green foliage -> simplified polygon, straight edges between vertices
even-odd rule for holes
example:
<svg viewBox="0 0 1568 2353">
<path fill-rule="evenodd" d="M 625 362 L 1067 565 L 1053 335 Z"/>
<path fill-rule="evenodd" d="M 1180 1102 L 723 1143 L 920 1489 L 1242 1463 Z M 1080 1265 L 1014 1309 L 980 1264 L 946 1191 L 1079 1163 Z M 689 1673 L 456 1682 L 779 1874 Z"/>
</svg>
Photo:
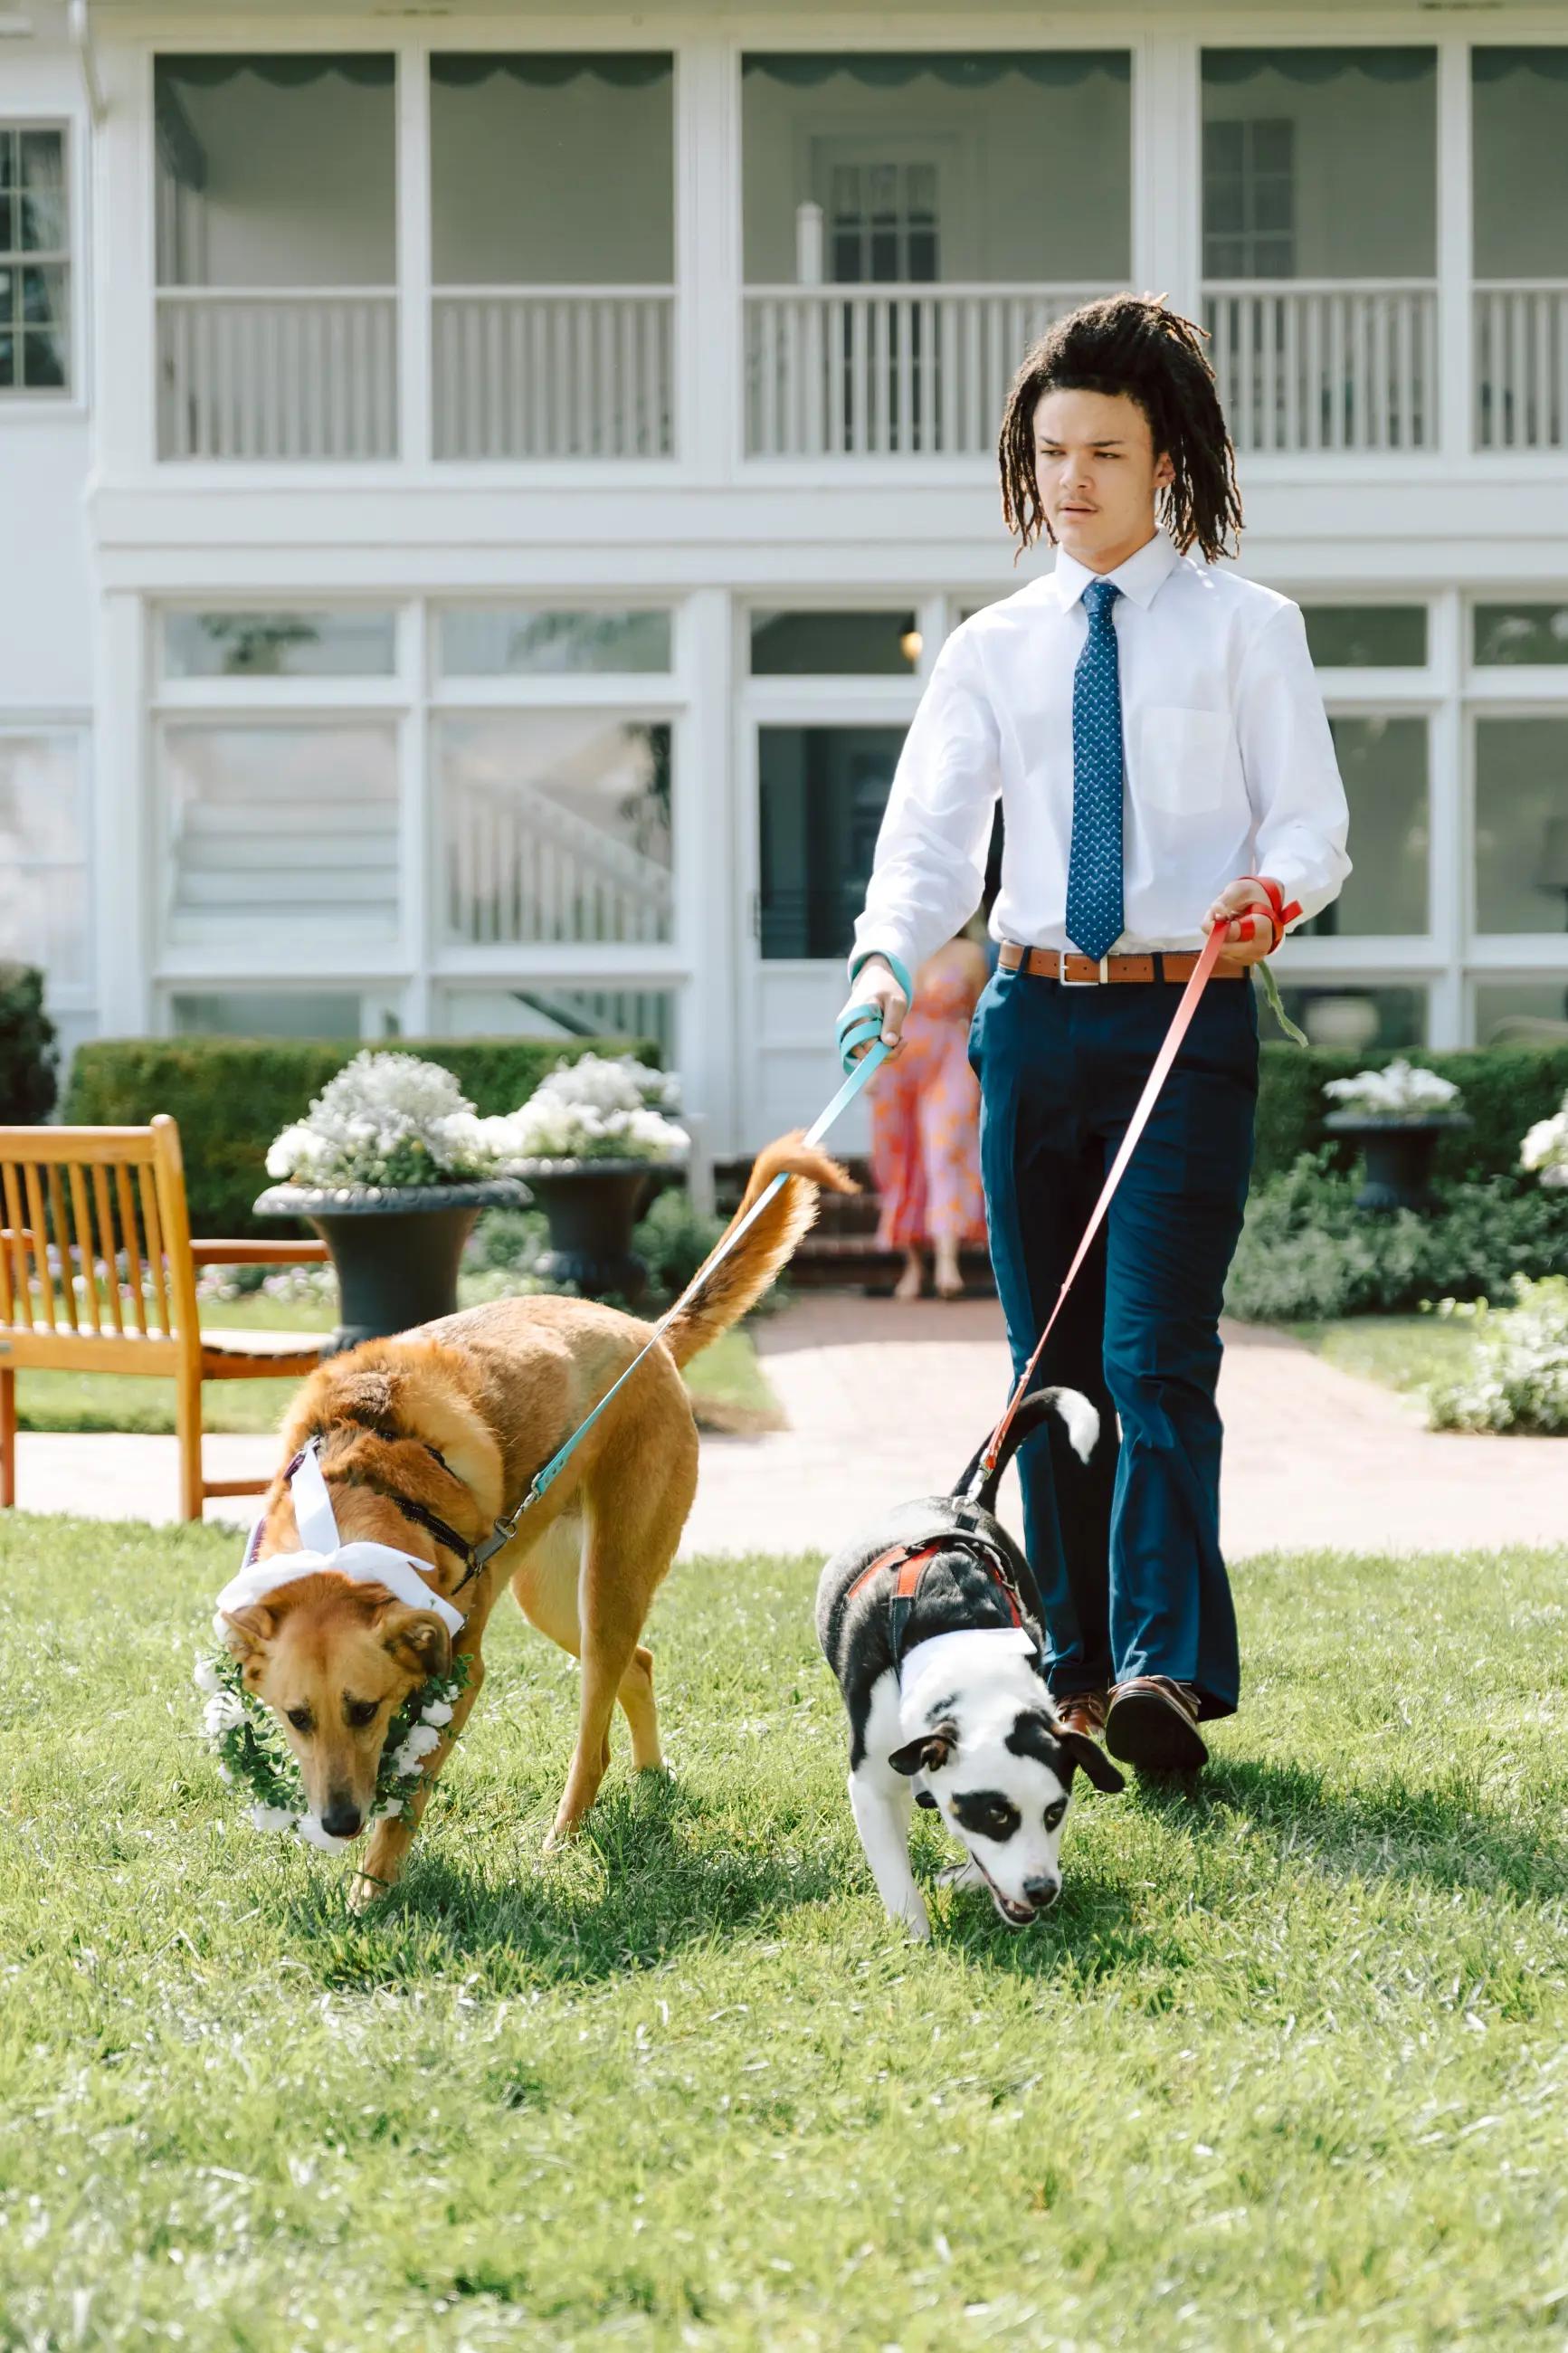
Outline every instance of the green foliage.
<svg viewBox="0 0 1568 2353">
<path fill-rule="evenodd" d="M 1435 1165 L 1438 1176 L 1450 1183 L 1517 1172 L 1520 1143 L 1528 1128 L 1555 1112 L 1568 1086 L 1568 1046 L 1496 1047 L 1450 1051 L 1409 1051 L 1405 1056 L 1452 1081 L 1461 1089 L 1458 1107 L 1468 1114 L 1471 1124 L 1440 1137 Z M 1255 1185 L 1285 1174 L 1302 1153 L 1314 1153 L 1330 1141 L 1323 1120 L 1335 1106 L 1322 1092 L 1324 1082 L 1400 1060 L 1400 1049 L 1354 1052 L 1268 1043 L 1262 1052 L 1254 1174 Z M 1347 1171 L 1353 1164 L 1354 1146 L 1342 1139 L 1333 1145 L 1332 1166 Z"/>
<path fill-rule="evenodd" d="M 5 2028 L 0 2105 L 0 2341 L 12 2348 L 194 2353 L 548 2353 L 602 2346 L 639 2353 L 1149 2348 L 1150 2353 L 1546 2352 L 1563 2337 L 1567 1761 L 1563 1553 L 1248 1559 L 1237 1578 L 1247 1679 L 1241 1716 L 1211 1728 L 1215 1760 L 1196 1792 L 1074 1797 L 1060 1902 L 1024 1936 L 1004 1930 L 984 1893 L 933 1886 L 952 1845 L 917 1813 L 914 1868 L 931 1894 L 934 1943 L 916 1949 L 883 1919 L 844 1798 L 845 1724 L 810 1629 L 815 1561 L 680 1560 L 659 1594 L 650 1632 L 673 1778 L 633 1778 L 622 1724 L 601 1799 L 566 1852 L 542 1852 L 576 1732 L 579 1672 L 501 1597 L 486 1640 L 487 1681 L 395 1892 L 363 1921 L 345 1913 L 345 1863 L 250 1831 L 200 1745 L 190 1660 L 237 1552 L 231 1533 L 15 1519 L 0 1619 L 0 1949 Z"/>
<path fill-rule="evenodd" d="M 1328 1150 L 1299 1158 L 1292 1168 L 1255 1187 L 1226 1286 L 1226 1312 L 1247 1321 L 1289 1322 L 1413 1308 L 1425 1300 L 1505 1295 L 1515 1275 L 1547 1275 L 1568 1265 L 1568 1190 L 1543 1188 L 1531 1179 L 1503 1177 L 1435 1186 L 1432 1210 L 1370 1215 L 1354 1206 L 1359 1179 L 1338 1173 Z"/>
<path fill-rule="evenodd" d="M 634 1230 L 633 1248 L 648 1266 L 651 1286 L 661 1300 L 677 1297 L 700 1266 L 722 1231 L 724 1220 L 698 1212 L 684 1185 L 674 1184 L 662 1187 Z"/>
<path fill-rule="evenodd" d="M 1429 1402 L 1433 1427 L 1483 1430 L 1511 1430 L 1545 1435 L 1568 1432 L 1568 1277 L 1557 1276 L 1536 1282 L 1520 1279 L 1513 1287 L 1513 1305 L 1499 1311 L 1483 1300 L 1470 1304 L 1445 1299 L 1436 1313 L 1470 1323 L 1476 1339 L 1469 1365 L 1456 1379 L 1434 1387 Z"/>
<path fill-rule="evenodd" d="M 37 1124 L 46 1119 L 56 1103 L 58 1054 L 56 1028 L 44 1009 L 44 977 L 37 968 L 14 962 L 0 962 L 0 1124 Z"/>
<path fill-rule="evenodd" d="M 285 1230 L 277 1220 L 254 1219 L 250 1207 L 266 1184 L 265 1155 L 275 1136 L 306 1113 L 310 1101 L 363 1048 L 353 1042 L 199 1038 L 98 1040 L 82 1045 L 74 1055 L 64 1117 L 74 1124 L 145 1124 L 157 1112 L 170 1113 L 179 1123 L 193 1230 L 198 1236 L 224 1237 Z M 558 1061 L 592 1050 L 632 1051 L 653 1062 L 658 1050 L 652 1044 L 595 1039 L 559 1041 L 500 1039 L 409 1040 L 386 1039 L 384 1050 L 411 1053 L 447 1068 L 482 1116 L 515 1110 Z"/>
</svg>

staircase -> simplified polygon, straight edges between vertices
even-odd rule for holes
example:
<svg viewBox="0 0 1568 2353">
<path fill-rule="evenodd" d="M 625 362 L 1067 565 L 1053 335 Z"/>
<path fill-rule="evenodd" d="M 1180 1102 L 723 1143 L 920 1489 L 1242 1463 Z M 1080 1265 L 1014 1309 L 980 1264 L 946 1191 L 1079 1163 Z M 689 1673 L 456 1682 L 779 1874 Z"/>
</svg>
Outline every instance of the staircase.
<svg viewBox="0 0 1568 2353">
<path fill-rule="evenodd" d="M 875 1236 L 880 1212 L 868 1161 L 848 1156 L 844 1164 L 865 1189 L 853 1197 L 822 1193 L 817 1219 L 788 1266 L 787 1281 L 799 1289 L 850 1288 L 875 1293 L 889 1293 L 902 1268 L 901 1252 L 879 1249 Z M 721 1216 L 729 1217 L 739 1204 L 752 1163 L 749 1158 L 719 1160 L 714 1168 L 716 1207 Z M 966 1293 L 989 1296 L 994 1290 L 987 1251 L 983 1246 L 965 1247 L 961 1259 Z"/>
</svg>

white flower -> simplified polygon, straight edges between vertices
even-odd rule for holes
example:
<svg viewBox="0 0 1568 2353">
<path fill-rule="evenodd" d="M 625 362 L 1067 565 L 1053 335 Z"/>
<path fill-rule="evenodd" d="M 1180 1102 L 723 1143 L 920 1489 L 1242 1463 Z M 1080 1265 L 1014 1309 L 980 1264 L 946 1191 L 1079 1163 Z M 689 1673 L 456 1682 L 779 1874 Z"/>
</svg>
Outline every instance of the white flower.
<svg viewBox="0 0 1568 2353">
<path fill-rule="evenodd" d="M 407 1054 L 366 1050 L 349 1062 L 313 1102 L 305 1119 L 282 1131 L 268 1152 L 267 1167 L 272 1176 L 327 1186 L 383 1187 L 480 1179 L 495 1173 L 498 1164 L 497 1141 L 445 1068 Z"/>
<path fill-rule="evenodd" d="M 1568 1094 L 1555 1115 L 1533 1124 L 1522 1139 L 1520 1156 L 1521 1168 L 1539 1173 L 1542 1186 L 1553 1188 L 1568 1187 Z"/>
<path fill-rule="evenodd" d="M 220 1779 L 228 1787 L 236 1787 L 236 1777 L 231 1767 L 226 1762 L 219 1762 L 217 1769 Z"/>
<path fill-rule="evenodd" d="M 390 1798 L 373 1810 L 367 1818 L 367 1827 L 372 1828 L 401 1819 L 403 1808 L 402 1799 Z"/>
<path fill-rule="evenodd" d="M 298 1837 L 323 1852 L 342 1852 L 353 1843 L 352 1840 L 337 1836 L 326 1831 L 319 1818 L 309 1814 L 299 1818 L 296 1826 Z"/>
<path fill-rule="evenodd" d="M 233 1692 L 219 1689 L 208 1700 L 203 1713 L 203 1727 L 208 1736 L 216 1738 L 242 1723 L 245 1714 L 243 1704 Z"/>
<path fill-rule="evenodd" d="M 450 1703 L 444 1700 L 434 1700 L 422 1710 L 418 1725 L 425 1726 L 444 1726 L 451 1721 L 454 1710 Z"/>
<path fill-rule="evenodd" d="M 225 1687 L 216 1662 L 208 1659 L 197 1658 L 193 1670 L 193 1682 L 197 1690 L 206 1694 L 216 1694 Z"/>
<path fill-rule="evenodd" d="M 1381 1071 L 1365 1071 L 1352 1078 L 1326 1082 L 1323 1092 L 1351 1108 L 1387 1116 L 1410 1116 L 1447 1107 L 1459 1092 L 1457 1084 L 1423 1067 L 1415 1066 L 1399 1058 Z"/>
<path fill-rule="evenodd" d="M 257 1802 L 248 1809 L 249 1819 L 256 1829 L 264 1831 L 287 1831 L 293 1827 L 298 1818 L 291 1809 Z"/>
</svg>

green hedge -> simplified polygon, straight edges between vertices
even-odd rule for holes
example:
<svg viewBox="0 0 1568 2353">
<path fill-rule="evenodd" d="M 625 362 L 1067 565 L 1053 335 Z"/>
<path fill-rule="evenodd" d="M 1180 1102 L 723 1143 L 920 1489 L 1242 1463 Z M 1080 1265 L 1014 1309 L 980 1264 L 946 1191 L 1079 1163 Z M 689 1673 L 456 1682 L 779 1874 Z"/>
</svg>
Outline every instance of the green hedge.
<svg viewBox="0 0 1568 2353">
<path fill-rule="evenodd" d="M 1461 1091 L 1458 1103 L 1472 1124 L 1441 1138 L 1435 1166 L 1439 1177 L 1453 1181 L 1517 1173 L 1519 1145 L 1527 1128 L 1558 1110 L 1568 1092 L 1568 1046 L 1502 1046 L 1447 1051 L 1415 1050 L 1405 1058 L 1456 1082 Z M 1260 1182 L 1287 1171 L 1300 1154 L 1334 1141 L 1336 1165 L 1348 1170 L 1354 1159 L 1353 1148 L 1329 1136 L 1323 1122 L 1335 1104 L 1321 1092 L 1326 1082 L 1386 1064 L 1399 1057 L 1388 1050 L 1352 1052 L 1317 1048 L 1304 1050 L 1281 1042 L 1264 1046 L 1253 1181 Z"/>
<path fill-rule="evenodd" d="M 32 1124 L 46 1120 L 57 1099 L 57 1029 L 44 1008 L 44 976 L 37 967 L 5 960 L 0 963 L 0 1124 Z"/>
<path fill-rule="evenodd" d="M 274 1136 L 306 1112 L 310 1102 L 362 1047 L 351 1041 L 261 1040 L 193 1037 L 98 1040 L 81 1045 L 74 1055 L 63 1118 L 70 1124 L 145 1124 L 156 1113 L 170 1113 L 179 1123 L 193 1230 L 197 1236 L 231 1237 L 284 1230 L 278 1221 L 253 1219 L 250 1205 L 268 1182 L 264 1156 Z M 483 1116 L 516 1109 L 558 1060 L 589 1051 L 632 1052 L 656 1064 L 658 1049 L 646 1041 L 610 1039 L 556 1041 L 503 1039 L 385 1039 L 379 1050 L 406 1051 L 447 1067 Z"/>
</svg>

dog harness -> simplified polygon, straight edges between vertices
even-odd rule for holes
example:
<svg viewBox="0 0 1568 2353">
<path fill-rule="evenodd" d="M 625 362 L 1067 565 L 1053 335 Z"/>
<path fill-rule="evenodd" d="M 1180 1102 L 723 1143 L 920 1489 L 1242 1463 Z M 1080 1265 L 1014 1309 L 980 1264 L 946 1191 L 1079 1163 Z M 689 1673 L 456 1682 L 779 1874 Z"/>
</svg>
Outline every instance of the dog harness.
<svg viewBox="0 0 1568 2353">
<path fill-rule="evenodd" d="M 881 1552 L 855 1580 L 845 1596 L 847 1603 L 885 1570 L 897 1570 L 889 1599 L 889 1640 L 895 1672 L 901 1672 L 904 1645 L 921 1577 L 931 1560 L 941 1553 L 961 1548 L 968 1551 L 989 1574 L 1008 1610 L 1008 1629 L 1026 1632 L 1022 1600 L 1001 1548 L 976 1531 L 949 1531 L 932 1539 L 911 1540 Z"/>
</svg>

